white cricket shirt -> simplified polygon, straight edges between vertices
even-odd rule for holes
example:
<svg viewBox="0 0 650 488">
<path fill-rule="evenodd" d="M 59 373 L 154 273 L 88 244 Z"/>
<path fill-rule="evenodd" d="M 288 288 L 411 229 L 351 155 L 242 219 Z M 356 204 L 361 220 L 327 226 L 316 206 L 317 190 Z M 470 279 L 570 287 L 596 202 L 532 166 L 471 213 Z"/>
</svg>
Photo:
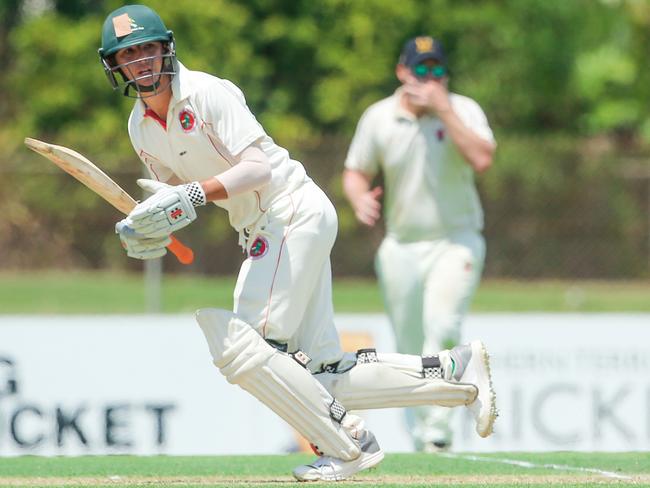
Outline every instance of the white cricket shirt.
<svg viewBox="0 0 650 488">
<path fill-rule="evenodd" d="M 247 147 L 258 140 L 269 160 L 272 172 L 271 182 L 258 190 L 213 202 L 228 211 L 231 225 L 238 231 L 253 226 L 275 199 L 290 193 L 310 179 L 301 163 L 290 158 L 287 150 L 277 145 L 265 132 L 247 106 L 242 91 L 230 81 L 201 72 L 187 70 L 181 63 L 177 63 L 177 73 L 172 80 L 172 95 L 166 119 L 161 121 L 140 99 L 136 101 L 130 116 L 128 126 L 131 142 L 136 152 L 149 171 L 152 178 L 165 182 L 175 175 L 183 182 L 199 181 L 218 175 L 239 162 L 238 155 Z"/>
<path fill-rule="evenodd" d="M 365 111 L 359 122 L 345 161 L 346 168 L 374 176 L 379 170 L 383 171 L 385 186 L 384 213 L 388 234 L 398 240 L 408 242 L 441 238 L 458 230 L 481 230 L 483 226 L 483 212 L 475 186 L 473 170 L 460 154 L 447 133 L 444 125 L 436 116 L 415 117 L 399 105 L 399 88 L 393 95 L 373 104 Z M 467 97 L 451 93 L 450 98 L 452 107 L 463 123 L 484 139 L 494 141 L 493 135 L 484 113 L 477 102 Z"/>
</svg>

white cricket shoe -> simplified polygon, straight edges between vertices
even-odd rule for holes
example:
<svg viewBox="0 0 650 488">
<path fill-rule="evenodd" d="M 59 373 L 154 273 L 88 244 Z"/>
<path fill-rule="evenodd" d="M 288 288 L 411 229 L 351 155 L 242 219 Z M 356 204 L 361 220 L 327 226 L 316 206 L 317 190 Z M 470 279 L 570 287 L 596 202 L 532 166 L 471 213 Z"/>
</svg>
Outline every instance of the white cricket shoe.
<svg viewBox="0 0 650 488">
<path fill-rule="evenodd" d="M 316 459 L 314 463 L 307 465 L 302 465 L 297 467 L 293 470 L 293 474 L 296 479 L 300 481 L 338 481 L 346 479 L 360 471 L 374 467 L 384 459 L 384 453 L 378 444 L 373 434 L 369 431 L 365 430 L 359 439 L 361 452 L 359 457 L 351 461 L 344 461 L 340 459 L 328 456 L 322 456 Z"/>
<path fill-rule="evenodd" d="M 461 383 L 467 383 L 475 385 L 479 391 L 475 400 L 467 406 L 476 421 L 476 431 L 480 437 L 487 437 L 493 432 L 493 428 L 498 412 L 496 405 L 496 395 L 493 389 L 489 361 L 489 356 L 483 343 L 478 340 L 465 345 L 457 346 L 450 350 L 450 355 L 455 363 L 456 367 L 452 377 Z"/>
</svg>

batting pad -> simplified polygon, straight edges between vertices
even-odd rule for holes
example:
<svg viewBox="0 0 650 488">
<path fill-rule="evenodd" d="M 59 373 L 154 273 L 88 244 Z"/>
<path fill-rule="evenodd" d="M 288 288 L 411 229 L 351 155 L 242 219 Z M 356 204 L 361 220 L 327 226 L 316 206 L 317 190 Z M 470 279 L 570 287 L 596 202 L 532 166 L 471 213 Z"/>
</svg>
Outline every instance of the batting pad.
<svg viewBox="0 0 650 488">
<path fill-rule="evenodd" d="M 450 382 L 440 378 L 427 377 L 423 367 L 423 358 L 419 356 L 391 353 L 377 353 L 372 351 L 372 362 L 361 361 L 359 355 L 354 353 L 346 353 L 344 359 L 339 363 L 338 372 L 323 372 L 314 375 L 327 390 L 341 402 L 346 409 L 351 410 L 432 405 L 451 407 L 466 405 L 474 401 L 479 390 L 473 385 Z M 440 358 L 444 365 L 448 358 L 441 352 Z M 352 367 L 341 367 L 346 363 Z"/>
<path fill-rule="evenodd" d="M 359 444 L 352 439 L 359 426 L 357 417 L 346 414 L 345 410 L 302 365 L 290 356 L 272 347 L 251 327 L 230 311 L 215 309 L 201 309 L 196 312 L 196 318 L 207 340 L 214 363 L 230 383 L 239 385 L 271 409 L 325 454 L 347 461 L 355 459 L 360 455 Z"/>
</svg>

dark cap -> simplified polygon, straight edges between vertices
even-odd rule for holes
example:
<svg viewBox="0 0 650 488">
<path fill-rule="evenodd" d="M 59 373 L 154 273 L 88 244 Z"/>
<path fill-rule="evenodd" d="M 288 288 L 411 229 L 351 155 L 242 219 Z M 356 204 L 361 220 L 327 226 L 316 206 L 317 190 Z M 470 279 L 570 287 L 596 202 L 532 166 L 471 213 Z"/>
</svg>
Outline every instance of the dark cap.
<svg viewBox="0 0 650 488">
<path fill-rule="evenodd" d="M 403 48 L 398 62 L 409 67 L 430 59 L 437 60 L 441 65 L 446 65 L 446 59 L 441 43 L 429 36 L 418 36 L 407 41 Z"/>
</svg>

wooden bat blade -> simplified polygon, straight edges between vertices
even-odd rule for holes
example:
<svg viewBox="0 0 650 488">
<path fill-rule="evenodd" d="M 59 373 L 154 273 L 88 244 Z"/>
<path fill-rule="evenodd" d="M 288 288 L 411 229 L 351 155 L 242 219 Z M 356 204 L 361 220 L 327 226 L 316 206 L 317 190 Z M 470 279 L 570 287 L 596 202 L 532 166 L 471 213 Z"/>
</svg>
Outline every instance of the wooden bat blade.
<svg viewBox="0 0 650 488">
<path fill-rule="evenodd" d="M 47 143 L 33 138 L 25 138 L 25 145 L 29 148 L 48 159 L 100 196 L 124 214 L 129 214 L 138 203 L 104 172 L 81 154 L 71 149 L 65 147 Z M 191 264 L 194 258 L 193 251 L 171 235 L 172 243 L 167 247 L 182 264 Z"/>
<path fill-rule="evenodd" d="M 27 147 L 47 158 L 114 206 L 123 213 L 127 214 L 136 206 L 137 202 L 106 174 L 89 160 L 75 151 L 65 147 L 47 143 L 31 138 L 26 138 L 25 143 Z"/>
</svg>

